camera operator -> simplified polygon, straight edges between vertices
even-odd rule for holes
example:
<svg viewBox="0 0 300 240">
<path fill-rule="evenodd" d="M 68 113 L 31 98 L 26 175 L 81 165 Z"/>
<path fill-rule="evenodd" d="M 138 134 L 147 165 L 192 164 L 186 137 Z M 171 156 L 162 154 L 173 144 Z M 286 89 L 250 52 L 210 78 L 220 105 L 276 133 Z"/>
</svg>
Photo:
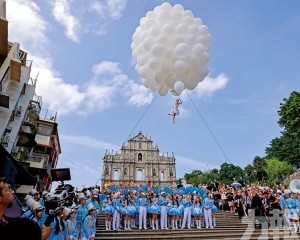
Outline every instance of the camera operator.
<svg viewBox="0 0 300 240">
<path fill-rule="evenodd" d="M 55 209 L 56 210 L 49 211 L 49 214 L 43 226 L 42 231 L 42 240 L 51 239 L 64 239 L 65 233 L 65 226 L 63 218 L 63 213 L 64 207 L 60 206 Z"/>
</svg>

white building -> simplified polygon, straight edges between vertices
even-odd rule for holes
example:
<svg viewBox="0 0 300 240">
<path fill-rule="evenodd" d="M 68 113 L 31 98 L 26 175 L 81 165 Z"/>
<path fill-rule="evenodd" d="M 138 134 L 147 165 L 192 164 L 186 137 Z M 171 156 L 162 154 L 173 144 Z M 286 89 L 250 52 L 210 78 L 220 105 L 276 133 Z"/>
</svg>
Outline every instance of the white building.
<svg viewBox="0 0 300 240">
<path fill-rule="evenodd" d="M 14 43 L 8 41 L 8 22 L 6 18 L 6 4 L 5 0 L 0 0 L 0 132 L 1 144 L 13 158 L 23 165 L 26 170 L 37 179 L 37 186 L 34 187 L 38 190 L 50 190 L 51 186 L 51 175 L 50 170 L 57 167 L 58 155 L 61 153 L 57 127 L 56 118 L 56 111 L 53 115 L 41 117 L 42 98 L 35 95 L 36 83 L 36 79 L 31 78 L 30 74 L 31 72 L 32 61 L 27 59 L 27 53 L 20 49 L 20 44 L 16 42 Z M 17 192 L 24 193 L 28 193 L 33 186 L 22 186 Z M 0 155 L 0 169 L 5 163 L 6 159 Z M 6 176 L 13 176 L 16 170 L 10 168 L 11 173 L 5 173 Z"/>
</svg>

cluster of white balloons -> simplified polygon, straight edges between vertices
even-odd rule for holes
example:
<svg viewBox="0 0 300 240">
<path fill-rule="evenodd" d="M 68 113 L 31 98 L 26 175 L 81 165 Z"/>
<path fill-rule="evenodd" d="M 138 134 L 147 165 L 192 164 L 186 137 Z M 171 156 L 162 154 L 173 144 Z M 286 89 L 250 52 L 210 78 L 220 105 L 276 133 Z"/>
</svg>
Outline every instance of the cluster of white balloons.
<svg viewBox="0 0 300 240">
<path fill-rule="evenodd" d="M 211 38 L 207 26 L 203 24 L 201 18 L 194 18 L 193 13 L 189 10 L 184 10 L 183 6 L 179 4 L 172 6 L 170 3 L 166 2 L 159 6 L 155 7 L 154 11 L 149 11 L 140 21 L 140 26 L 137 27 L 132 37 L 132 42 L 131 47 L 132 51 L 132 55 L 136 62 L 136 70 L 142 78 L 142 83 L 145 87 L 158 92 L 162 96 L 166 95 L 169 90 L 174 90 L 179 95 L 186 89 L 192 90 L 208 75 L 208 69 L 206 65 L 209 59 L 208 50 Z"/>
</svg>

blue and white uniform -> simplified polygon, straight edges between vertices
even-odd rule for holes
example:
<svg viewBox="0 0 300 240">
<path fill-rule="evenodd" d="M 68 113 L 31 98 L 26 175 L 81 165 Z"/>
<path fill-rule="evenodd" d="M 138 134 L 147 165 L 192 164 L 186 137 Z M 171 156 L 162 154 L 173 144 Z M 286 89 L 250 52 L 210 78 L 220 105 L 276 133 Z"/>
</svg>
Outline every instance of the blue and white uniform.
<svg viewBox="0 0 300 240">
<path fill-rule="evenodd" d="M 169 202 L 168 199 L 167 199 L 164 197 L 164 193 L 162 193 L 163 196 L 160 197 L 158 201 L 158 205 L 159 203 L 161 213 L 160 216 L 161 229 L 168 229 L 167 220 L 168 220 L 167 213 L 167 206 Z"/>
<path fill-rule="evenodd" d="M 189 196 L 186 196 L 185 199 L 182 200 L 181 203 L 184 208 L 184 217 L 183 217 L 181 229 L 185 228 L 186 222 L 187 224 L 187 228 L 190 229 L 191 227 L 191 208 L 192 204 L 190 199 Z"/>
<path fill-rule="evenodd" d="M 83 222 L 82 235 L 82 240 L 88 240 L 90 236 L 91 237 L 95 238 L 96 230 L 96 222 L 94 216 L 89 215 L 87 216 L 86 216 Z"/>
<path fill-rule="evenodd" d="M 65 222 L 65 237 L 68 238 L 72 239 L 73 240 L 77 240 L 79 236 L 79 233 L 75 226 L 74 221 L 73 221 L 69 219 L 68 218 Z"/>
<path fill-rule="evenodd" d="M 212 219 L 212 211 L 213 203 L 211 199 L 209 198 L 204 198 L 203 203 L 203 209 L 205 221 L 206 228 L 213 228 Z"/>
<path fill-rule="evenodd" d="M 142 192 L 142 196 L 141 196 L 138 201 L 139 209 L 139 229 L 141 230 L 144 225 L 144 229 L 147 229 L 147 211 L 148 201 L 144 194 Z"/>
</svg>

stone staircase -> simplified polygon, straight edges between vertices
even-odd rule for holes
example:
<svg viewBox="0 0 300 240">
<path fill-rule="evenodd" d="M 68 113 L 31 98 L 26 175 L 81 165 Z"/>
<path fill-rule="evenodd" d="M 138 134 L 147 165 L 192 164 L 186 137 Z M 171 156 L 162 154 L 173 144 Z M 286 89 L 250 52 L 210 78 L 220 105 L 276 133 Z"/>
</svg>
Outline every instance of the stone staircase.
<svg viewBox="0 0 300 240">
<path fill-rule="evenodd" d="M 215 213 L 217 226 L 212 229 L 208 229 L 204 228 L 198 229 L 195 226 L 190 229 L 174 230 L 171 229 L 167 230 L 153 230 L 149 228 L 146 230 L 135 229 L 131 230 L 111 231 L 105 230 L 105 214 L 100 214 L 98 218 L 99 223 L 96 232 L 96 240 L 105 239 L 181 239 L 232 239 L 230 240 L 247 239 L 251 240 L 258 239 L 300 239 L 300 234 L 295 233 L 291 230 L 281 228 L 265 229 L 255 229 L 255 227 L 252 220 L 248 218 L 239 219 L 237 215 L 227 212 L 220 211 Z"/>
</svg>

